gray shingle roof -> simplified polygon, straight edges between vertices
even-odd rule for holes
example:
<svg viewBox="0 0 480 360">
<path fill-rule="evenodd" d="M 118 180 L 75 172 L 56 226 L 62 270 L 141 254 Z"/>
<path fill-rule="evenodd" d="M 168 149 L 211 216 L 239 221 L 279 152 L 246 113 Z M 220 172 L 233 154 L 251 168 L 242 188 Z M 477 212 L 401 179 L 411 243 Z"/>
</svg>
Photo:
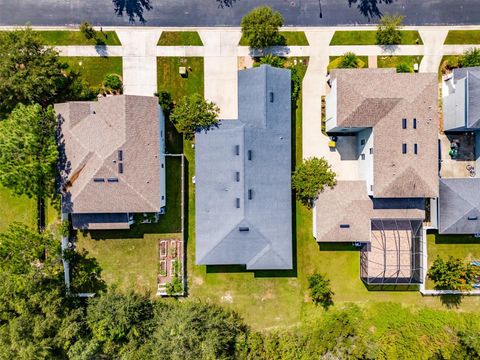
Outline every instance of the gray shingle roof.
<svg viewBox="0 0 480 360">
<path fill-rule="evenodd" d="M 413 197 L 436 197 L 438 193 L 438 170 L 436 161 L 438 150 L 438 90 L 437 75 L 423 73 L 410 74 L 396 73 L 394 69 L 338 69 L 332 71 L 332 78 L 337 80 L 337 127 L 352 128 L 372 127 L 374 138 L 374 185 L 373 192 L 375 197 L 392 198 Z M 402 128 L 402 118 L 407 118 L 408 125 L 406 130 Z M 407 154 L 402 153 L 403 143 L 407 144 Z M 413 129 L 412 123 L 415 117 L 418 128 Z M 418 154 L 413 154 L 414 144 L 417 144 Z"/>
<path fill-rule="evenodd" d="M 291 183 L 291 100 L 290 71 L 266 66 L 240 71 L 238 78 L 239 110 L 239 120 L 222 120 L 218 128 L 196 134 L 195 186 L 196 206 L 196 263 L 210 265 L 235 264 L 246 265 L 247 269 L 292 269 L 292 230 Z"/>
<path fill-rule="evenodd" d="M 440 180 L 439 213 L 439 233 L 444 234 L 471 234 L 480 233 L 480 178 L 450 178 Z"/>
<path fill-rule="evenodd" d="M 480 67 L 469 67 L 463 68 L 454 69 L 454 82 L 459 84 L 461 87 L 462 81 L 460 80 L 466 79 L 467 90 L 467 99 L 461 98 L 456 101 L 461 105 L 466 102 L 467 110 L 467 115 L 466 124 L 468 128 L 473 129 L 480 128 Z"/>
<path fill-rule="evenodd" d="M 95 102 L 71 102 L 54 105 L 61 124 L 62 137 L 60 141 L 64 149 L 66 160 L 66 169 L 63 173 L 65 192 L 63 199 L 64 211 L 72 213 L 109 213 L 156 212 L 160 211 L 160 156 L 162 152 L 160 141 L 160 122 L 163 118 L 156 97 L 132 96 L 123 95 L 101 98 Z"/>
</svg>

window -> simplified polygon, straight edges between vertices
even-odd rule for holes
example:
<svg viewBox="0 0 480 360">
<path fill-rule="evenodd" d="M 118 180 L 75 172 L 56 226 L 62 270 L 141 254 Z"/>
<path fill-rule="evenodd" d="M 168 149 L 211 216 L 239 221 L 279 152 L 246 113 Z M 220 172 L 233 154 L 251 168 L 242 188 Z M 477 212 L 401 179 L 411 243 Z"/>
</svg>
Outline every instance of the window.
<svg viewBox="0 0 480 360">
<path fill-rule="evenodd" d="M 413 118 L 413 128 L 416 129 L 417 127 L 417 122 L 416 118 Z"/>
<path fill-rule="evenodd" d="M 350 225 L 348 224 L 340 224 L 340 228 L 350 228 Z"/>
<path fill-rule="evenodd" d="M 362 146 L 365 145 L 365 139 L 361 139 L 360 143 Z"/>
<path fill-rule="evenodd" d="M 402 128 L 405 129 L 407 128 L 407 120 L 408 119 L 404 118 L 402 120 Z"/>
<path fill-rule="evenodd" d="M 361 160 L 365 160 L 365 154 L 361 154 Z"/>
<path fill-rule="evenodd" d="M 274 93 L 272 92 L 269 93 L 270 102 L 273 103 L 274 101 Z"/>
<path fill-rule="evenodd" d="M 414 144 L 414 154 L 417 154 L 418 152 L 418 145 L 416 144 Z"/>
<path fill-rule="evenodd" d="M 369 151 L 370 154 L 373 154 L 373 148 L 370 148 Z"/>
<path fill-rule="evenodd" d="M 404 143 L 402 145 L 402 153 L 405 154 L 407 153 L 407 145 L 408 144 Z"/>
</svg>

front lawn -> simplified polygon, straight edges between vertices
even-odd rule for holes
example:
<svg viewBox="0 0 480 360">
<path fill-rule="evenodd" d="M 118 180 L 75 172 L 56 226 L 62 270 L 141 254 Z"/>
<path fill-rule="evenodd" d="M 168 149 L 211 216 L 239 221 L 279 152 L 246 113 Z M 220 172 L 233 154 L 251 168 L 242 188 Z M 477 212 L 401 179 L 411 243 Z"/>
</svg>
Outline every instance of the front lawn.
<svg viewBox="0 0 480 360">
<path fill-rule="evenodd" d="M 101 87 L 106 75 L 113 73 L 122 76 L 123 72 L 122 63 L 122 57 L 60 57 L 60 60 L 68 64 L 73 69 L 80 72 L 83 78 L 91 84 L 89 85 Z"/>
<path fill-rule="evenodd" d="M 449 30 L 448 34 L 445 40 L 444 44 L 480 44 L 480 30 Z"/>
<path fill-rule="evenodd" d="M 292 46 L 308 46 L 309 44 L 305 34 L 303 31 L 281 31 L 280 34 L 282 38 L 279 42 L 279 45 Z M 249 45 L 247 40 L 243 35 L 242 37 L 239 44 L 241 46 L 247 46 Z"/>
<path fill-rule="evenodd" d="M 37 214 L 36 201 L 25 196 L 16 196 L 7 188 L 0 186 L 0 231 L 4 231 L 12 222 L 18 222 L 25 223 L 35 229 L 37 225 Z"/>
<path fill-rule="evenodd" d="M 329 45 L 376 45 L 376 30 L 367 30 L 365 31 L 336 31 Z M 423 43 L 420 35 L 418 31 L 410 30 L 401 30 L 402 41 L 400 45 L 422 45 Z"/>
<path fill-rule="evenodd" d="M 204 46 L 199 35 L 197 31 L 162 31 L 161 35 L 157 45 L 162 46 Z"/>
<path fill-rule="evenodd" d="M 409 67 L 413 72 L 413 67 L 416 62 L 419 66 L 423 56 L 377 56 L 377 68 L 397 68 L 397 66 L 401 64 L 405 64 L 409 66 Z"/>
<path fill-rule="evenodd" d="M 158 91 L 165 91 L 170 93 L 174 101 L 184 96 L 195 92 L 203 95 L 204 91 L 203 83 L 204 73 L 204 65 L 203 58 L 199 57 L 187 57 L 183 58 L 177 57 L 159 57 L 157 60 L 157 77 Z M 183 78 L 179 73 L 179 67 L 186 67 L 188 75 Z"/>
<path fill-rule="evenodd" d="M 476 260 L 480 261 L 480 239 L 470 235 L 440 235 L 437 233 L 431 233 L 427 235 L 428 261 L 428 269 L 430 267 L 437 256 L 447 259 L 450 256 L 457 258 L 463 259 L 467 261 Z M 427 288 L 433 289 L 433 281 L 428 279 L 427 284 Z"/>
<path fill-rule="evenodd" d="M 84 35 L 79 31 L 57 30 L 50 31 L 34 31 L 39 34 L 42 42 L 45 45 L 55 45 L 60 46 L 65 45 L 122 45 L 115 31 L 105 31 L 103 32 L 97 31 L 97 37 L 103 43 L 97 44 L 96 39 L 86 39 Z"/>
</svg>

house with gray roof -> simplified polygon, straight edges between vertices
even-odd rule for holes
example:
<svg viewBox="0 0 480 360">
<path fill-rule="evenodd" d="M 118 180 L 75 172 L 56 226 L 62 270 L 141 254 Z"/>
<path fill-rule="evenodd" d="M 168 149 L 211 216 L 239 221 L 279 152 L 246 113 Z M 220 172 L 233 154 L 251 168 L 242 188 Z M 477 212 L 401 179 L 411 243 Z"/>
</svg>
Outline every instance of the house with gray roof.
<svg viewBox="0 0 480 360">
<path fill-rule="evenodd" d="M 134 213 L 160 213 L 166 204 L 164 135 L 164 117 L 156 97 L 119 95 L 88 102 L 71 102 L 55 104 L 55 109 L 59 122 L 59 144 L 61 151 L 62 201 L 62 213 L 71 214 L 73 227 L 77 229 L 97 230 L 106 229 L 129 229 Z"/>
<path fill-rule="evenodd" d="M 195 189 L 196 211 L 195 233 L 196 239 L 196 263 L 204 265 L 244 265 L 249 270 L 272 269 L 292 269 L 292 204 L 291 181 L 291 82 L 289 70 L 263 65 L 258 68 L 238 71 L 239 120 L 222 120 L 218 127 L 205 132 L 198 132 L 195 137 Z"/>
<path fill-rule="evenodd" d="M 396 73 L 395 69 L 344 69 L 331 71 L 331 88 L 326 98 L 326 132 L 339 143 L 347 141 L 352 145 L 348 160 L 354 160 L 357 171 L 354 179 L 339 180 L 333 189 L 327 189 L 320 193 L 314 208 L 314 235 L 318 242 L 349 242 L 361 247 L 361 277 L 368 284 L 409 284 L 423 282 L 422 269 L 423 263 L 422 250 L 424 239 L 423 223 L 426 217 L 425 202 L 438 197 L 438 123 L 437 74 L 414 74 Z"/>
<path fill-rule="evenodd" d="M 440 187 L 440 193 L 438 203 L 438 229 L 440 234 L 480 234 L 480 222 L 479 218 L 480 212 L 480 172 L 474 169 L 480 167 L 480 136 L 478 136 L 480 128 L 480 67 L 454 68 L 452 77 L 443 82 L 443 123 L 444 133 L 441 137 L 441 145 L 442 149 L 440 163 L 441 172 Z"/>
</svg>

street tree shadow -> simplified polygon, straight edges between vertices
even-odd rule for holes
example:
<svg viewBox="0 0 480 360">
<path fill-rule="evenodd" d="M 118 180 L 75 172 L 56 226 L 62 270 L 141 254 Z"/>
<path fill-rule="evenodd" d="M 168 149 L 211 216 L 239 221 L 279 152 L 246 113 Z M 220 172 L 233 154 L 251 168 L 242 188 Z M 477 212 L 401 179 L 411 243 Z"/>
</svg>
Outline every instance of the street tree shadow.
<svg viewBox="0 0 480 360">
<path fill-rule="evenodd" d="M 379 18 L 383 15 L 378 6 L 380 4 L 391 4 L 395 0 L 348 0 L 349 6 L 351 8 L 352 4 L 357 4 L 357 7 L 362 15 L 368 18 L 368 22 L 369 21 L 375 18 Z"/>
<path fill-rule="evenodd" d="M 115 14 L 120 17 L 123 17 L 124 11 L 128 17 L 129 23 L 135 23 L 137 17 L 140 22 L 144 24 L 146 21 L 143 15 L 145 10 L 149 11 L 153 8 L 151 4 L 151 0 L 112 0 L 114 7 Z"/>
<path fill-rule="evenodd" d="M 233 7 L 233 4 L 237 1 L 235 0 L 216 0 L 218 5 L 219 6 L 217 7 L 222 9 L 226 7 Z"/>
</svg>

